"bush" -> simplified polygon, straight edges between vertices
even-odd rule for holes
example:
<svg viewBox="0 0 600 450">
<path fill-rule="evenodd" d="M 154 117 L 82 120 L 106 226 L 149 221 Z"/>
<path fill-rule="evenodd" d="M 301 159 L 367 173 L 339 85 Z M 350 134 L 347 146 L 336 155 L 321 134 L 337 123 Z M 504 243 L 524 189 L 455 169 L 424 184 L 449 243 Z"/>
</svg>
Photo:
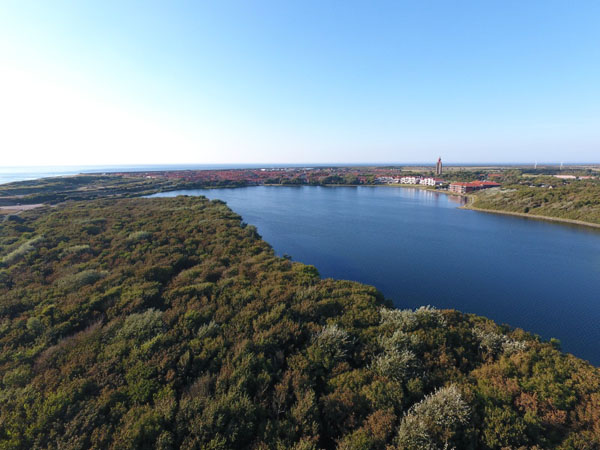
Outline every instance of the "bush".
<svg viewBox="0 0 600 450">
<path fill-rule="evenodd" d="M 527 347 L 527 343 L 523 341 L 519 341 L 509 338 L 508 336 L 484 329 L 480 327 L 475 327 L 473 332 L 480 342 L 479 347 L 483 352 L 493 357 L 496 357 L 503 353 L 509 354 L 526 349 Z"/>
<path fill-rule="evenodd" d="M 446 322 L 442 312 L 431 306 L 423 306 L 413 311 L 409 309 L 405 310 L 389 309 L 381 309 L 381 325 L 390 325 L 397 329 L 407 332 L 422 328 L 441 327 L 445 326 Z"/>
<path fill-rule="evenodd" d="M 35 317 L 30 317 L 27 322 L 27 329 L 36 335 L 41 333 L 42 329 L 43 329 L 43 325 L 39 318 Z"/>
<path fill-rule="evenodd" d="M 467 424 L 470 416 L 470 408 L 463 398 L 457 386 L 451 385 L 437 390 L 413 406 L 403 417 L 398 431 L 397 442 L 399 448 L 409 450 L 427 450 L 448 449 L 459 433 L 461 427 Z"/>
<path fill-rule="evenodd" d="M 85 244 L 81 245 L 76 245 L 68 247 L 63 250 L 63 255 L 67 256 L 72 255 L 76 255 L 80 254 L 89 253 L 91 252 L 91 249 L 89 245 Z"/>
<path fill-rule="evenodd" d="M 149 239 L 152 235 L 150 232 L 140 230 L 129 234 L 127 239 L 131 242 L 138 242 L 140 241 Z"/>
<path fill-rule="evenodd" d="M 314 338 L 315 345 L 333 361 L 337 362 L 345 359 L 348 355 L 348 350 L 351 340 L 347 332 L 336 325 L 326 325 Z"/>
<path fill-rule="evenodd" d="M 2 380 L 4 385 L 7 387 L 21 387 L 26 385 L 30 380 L 32 375 L 31 370 L 28 366 L 22 366 L 6 372 Z"/>
<path fill-rule="evenodd" d="M 134 339 L 140 343 L 150 338 L 163 331 L 164 327 L 162 319 L 163 312 L 151 308 L 142 313 L 129 314 L 117 334 L 117 340 L 126 339 Z"/>
<path fill-rule="evenodd" d="M 402 350 L 413 350 L 418 348 L 421 344 L 421 340 L 417 334 L 407 333 L 401 330 L 396 330 L 391 336 L 385 335 L 379 337 L 379 343 L 385 351 Z"/>
<path fill-rule="evenodd" d="M 409 350 L 400 350 L 394 349 L 380 355 L 374 360 L 373 367 L 376 372 L 385 377 L 400 382 L 405 381 L 415 375 L 420 365 L 420 363 L 415 354 Z"/>
<path fill-rule="evenodd" d="M 105 271 L 89 270 L 85 270 L 75 274 L 69 275 L 58 280 L 57 284 L 59 288 L 71 291 L 79 289 L 87 285 L 90 285 L 95 283 L 106 276 L 109 273 Z"/>
<path fill-rule="evenodd" d="M 0 264 L 5 265 L 11 265 L 35 249 L 35 245 L 39 243 L 43 240 L 43 236 L 37 236 L 23 243 L 18 247 L 14 250 L 0 259 Z"/>
<path fill-rule="evenodd" d="M 197 338 L 202 339 L 206 337 L 213 337 L 218 334 L 220 330 L 220 326 L 215 322 L 211 321 L 207 324 L 203 324 L 205 325 L 200 326 L 197 332 Z"/>
</svg>

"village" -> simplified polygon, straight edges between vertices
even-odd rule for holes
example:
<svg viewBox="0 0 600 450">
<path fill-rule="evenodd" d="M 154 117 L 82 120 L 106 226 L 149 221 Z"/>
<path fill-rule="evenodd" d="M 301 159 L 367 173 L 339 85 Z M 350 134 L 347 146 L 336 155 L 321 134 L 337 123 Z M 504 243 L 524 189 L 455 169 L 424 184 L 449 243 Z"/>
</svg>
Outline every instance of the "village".
<svg viewBox="0 0 600 450">
<path fill-rule="evenodd" d="M 377 184 L 388 184 L 417 185 L 437 188 L 445 188 L 452 193 L 463 194 L 479 190 L 496 187 L 501 187 L 500 183 L 490 181 L 486 181 L 452 182 L 450 183 L 438 177 L 443 174 L 443 169 L 441 157 L 437 160 L 435 171 L 436 177 L 428 176 L 411 175 L 405 176 L 383 176 L 376 179 Z"/>
<path fill-rule="evenodd" d="M 454 182 L 449 183 L 440 178 L 416 176 L 404 176 L 402 177 L 380 177 L 376 180 L 378 184 L 392 184 L 413 185 L 417 185 L 438 188 L 446 188 L 451 192 L 458 194 L 464 194 L 478 190 L 496 187 L 501 187 L 500 183 L 489 181 Z"/>
<path fill-rule="evenodd" d="M 566 168 L 550 165 L 542 167 L 518 166 L 453 166 L 443 167 L 439 157 L 435 165 L 387 166 L 332 166 L 258 167 L 250 168 L 158 170 L 137 172 L 120 172 L 114 174 L 125 177 L 139 177 L 181 185 L 188 188 L 217 187 L 232 187 L 270 185 L 352 186 L 369 185 L 412 186 L 427 189 L 433 189 L 457 195 L 466 195 L 477 191 L 509 185 L 527 186 L 531 188 L 552 189 L 573 182 L 597 181 L 596 169 L 590 166 L 574 166 Z"/>
</svg>

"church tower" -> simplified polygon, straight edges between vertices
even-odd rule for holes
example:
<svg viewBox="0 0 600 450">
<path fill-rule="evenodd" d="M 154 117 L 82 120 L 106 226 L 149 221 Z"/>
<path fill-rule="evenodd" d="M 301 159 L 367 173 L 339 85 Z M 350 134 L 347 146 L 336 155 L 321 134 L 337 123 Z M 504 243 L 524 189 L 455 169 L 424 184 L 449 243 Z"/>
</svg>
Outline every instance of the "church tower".
<svg viewBox="0 0 600 450">
<path fill-rule="evenodd" d="M 442 164 L 441 157 L 439 157 L 436 166 L 436 176 L 441 176 L 442 174 Z"/>
</svg>

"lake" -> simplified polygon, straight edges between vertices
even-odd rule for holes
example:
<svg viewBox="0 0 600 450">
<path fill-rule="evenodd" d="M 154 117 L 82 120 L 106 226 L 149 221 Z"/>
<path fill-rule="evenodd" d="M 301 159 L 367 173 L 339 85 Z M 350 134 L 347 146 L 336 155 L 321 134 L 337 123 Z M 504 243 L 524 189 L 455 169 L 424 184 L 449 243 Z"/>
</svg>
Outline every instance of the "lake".
<svg viewBox="0 0 600 450">
<path fill-rule="evenodd" d="M 155 196 L 200 195 L 224 201 L 248 223 L 256 226 L 265 240 L 271 244 L 279 255 L 288 254 L 295 260 L 316 266 L 323 277 L 354 280 L 376 286 L 400 308 L 412 308 L 428 304 L 440 308 L 451 308 L 484 316 L 540 335 L 545 339 L 555 337 L 562 341 L 562 349 L 600 366 L 600 231 L 592 229 L 459 209 L 461 200 L 455 197 L 417 189 L 386 187 L 261 187 L 180 191 L 159 194 Z"/>
</svg>

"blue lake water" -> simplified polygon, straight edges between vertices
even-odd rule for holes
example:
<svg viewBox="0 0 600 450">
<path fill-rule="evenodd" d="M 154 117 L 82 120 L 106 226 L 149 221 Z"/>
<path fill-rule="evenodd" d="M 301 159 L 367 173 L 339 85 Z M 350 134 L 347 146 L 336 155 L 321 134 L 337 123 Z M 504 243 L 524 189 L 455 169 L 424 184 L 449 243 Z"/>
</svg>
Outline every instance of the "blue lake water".
<svg viewBox="0 0 600 450">
<path fill-rule="evenodd" d="M 559 338 L 564 350 L 600 366 L 600 232 L 592 229 L 458 209 L 461 201 L 455 197 L 415 189 L 376 187 L 262 187 L 201 190 L 162 193 L 157 196 L 200 195 L 223 200 L 247 222 L 256 226 L 264 239 L 272 245 L 278 254 L 289 254 L 295 260 L 315 265 L 323 277 L 354 280 L 376 286 L 400 308 L 411 308 L 427 304 L 477 314 L 541 335 L 544 339 Z"/>
</svg>

